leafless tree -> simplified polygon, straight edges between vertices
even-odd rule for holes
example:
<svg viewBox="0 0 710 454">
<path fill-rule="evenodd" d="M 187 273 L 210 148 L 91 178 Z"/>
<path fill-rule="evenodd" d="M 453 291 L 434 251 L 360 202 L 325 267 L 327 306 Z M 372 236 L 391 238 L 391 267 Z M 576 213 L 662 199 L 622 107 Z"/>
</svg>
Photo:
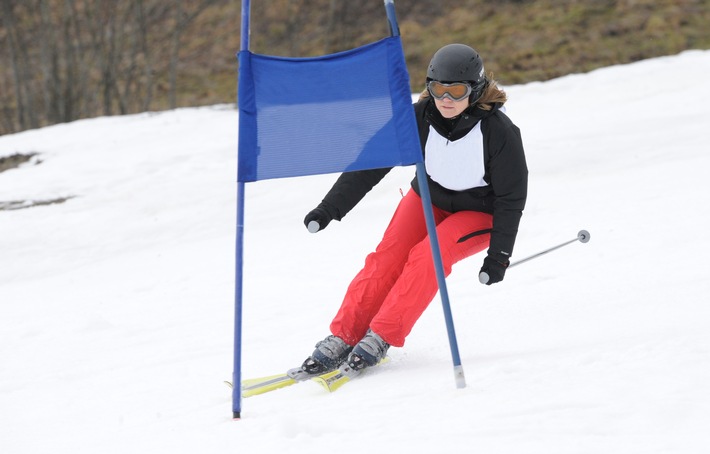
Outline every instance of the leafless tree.
<svg viewBox="0 0 710 454">
<path fill-rule="evenodd" d="M 2 61 L 0 68 L 0 134 L 93 116 L 119 114 L 152 109 L 160 79 L 167 82 L 168 107 L 176 107 L 180 69 L 180 60 L 185 32 L 209 6 L 230 0 L 175 0 L 168 2 L 157 0 L 128 0 L 120 2 L 109 0 L 0 0 L 0 57 Z"/>
</svg>

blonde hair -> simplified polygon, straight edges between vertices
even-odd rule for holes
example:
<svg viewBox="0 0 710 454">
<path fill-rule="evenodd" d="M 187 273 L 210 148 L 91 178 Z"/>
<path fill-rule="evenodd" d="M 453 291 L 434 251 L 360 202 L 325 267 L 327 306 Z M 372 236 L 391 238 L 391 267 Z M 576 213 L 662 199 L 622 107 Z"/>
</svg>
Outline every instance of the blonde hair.
<svg viewBox="0 0 710 454">
<path fill-rule="evenodd" d="M 507 100 L 507 95 L 503 89 L 499 88 L 493 77 L 493 73 L 488 73 L 486 77 L 486 82 L 482 93 L 478 99 L 473 99 L 469 98 L 469 102 L 472 104 L 477 104 L 480 109 L 487 111 L 493 109 L 493 104 L 497 103 L 504 104 Z M 431 96 L 426 87 L 419 97 L 420 101 Z"/>
</svg>

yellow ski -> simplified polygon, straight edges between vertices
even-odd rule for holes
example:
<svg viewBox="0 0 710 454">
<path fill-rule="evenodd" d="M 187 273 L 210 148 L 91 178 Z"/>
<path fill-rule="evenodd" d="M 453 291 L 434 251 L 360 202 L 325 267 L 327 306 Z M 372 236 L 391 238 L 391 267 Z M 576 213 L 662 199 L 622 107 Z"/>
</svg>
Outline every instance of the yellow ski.
<svg viewBox="0 0 710 454">
<path fill-rule="evenodd" d="M 301 368 L 294 368 L 285 373 L 256 378 L 246 379 L 242 380 L 242 397 L 246 398 L 283 388 L 307 380 L 313 376 L 305 373 Z M 228 381 L 223 382 L 232 389 L 234 385 Z"/>
<path fill-rule="evenodd" d="M 359 371 L 352 369 L 348 364 L 343 364 L 340 368 L 322 375 L 311 378 L 311 380 L 318 383 L 329 392 L 334 392 L 348 382 L 362 373 L 365 369 Z M 376 365 L 378 366 L 389 361 L 389 357 L 385 357 Z"/>
</svg>

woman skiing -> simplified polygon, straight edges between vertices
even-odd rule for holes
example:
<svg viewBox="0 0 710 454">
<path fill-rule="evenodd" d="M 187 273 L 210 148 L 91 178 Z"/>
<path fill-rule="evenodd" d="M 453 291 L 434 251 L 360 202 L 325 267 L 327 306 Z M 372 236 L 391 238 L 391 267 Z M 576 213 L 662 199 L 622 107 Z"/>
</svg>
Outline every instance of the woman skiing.
<svg viewBox="0 0 710 454">
<path fill-rule="evenodd" d="M 507 97 L 490 75 L 486 76 L 482 60 L 475 50 L 463 44 L 450 44 L 438 50 L 433 56 L 427 71 L 426 88 L 414 106 L 445 273 L 450 274 L 453 264 L 488 248 L 481 270 L 489 276 L 487 285 L 502 281 L 511 256 L 527 194 L 527 169 L 520 131 L 502 111 Z M 376 250 L 367 256 L 365 264 L 349 286 L 341 306 L 330 326 L 331 334 L 317 344 L 315 349 L 301 366 L 307 374 L 318 374 L 338 368 L 344 363 L 356 370 L 377 364 L 385 355 L 390 345 L 400 347 L 418 319 L 434 297 L 438 289 L 417 179 L 415 177 L 410 191 L 402 198 Z M 342 174 L 320 204 L 306 216 L 304 222 L 311 232 L 322 230 L 334 219 L 340 221 L 391 169 L 375 169 Z"/>
</svg>

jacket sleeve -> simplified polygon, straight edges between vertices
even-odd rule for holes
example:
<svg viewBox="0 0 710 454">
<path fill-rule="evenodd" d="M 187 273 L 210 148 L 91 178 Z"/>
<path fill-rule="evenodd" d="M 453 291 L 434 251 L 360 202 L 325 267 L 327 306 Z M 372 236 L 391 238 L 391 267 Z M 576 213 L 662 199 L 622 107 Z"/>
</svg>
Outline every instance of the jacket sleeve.
<svg viewBox="0 0 710 454">
<path fill-rule="evenodd" d="M 490 184 L 494 193 L 493 210 L 493 226 L 488 254 L 502 262 L 509 260 L 512 255 L 519 224 L 526 202 L 527 194 L 528 172 L 520 131 L 504 114 L 500 113 L 491 119 L 489 126 L 489 161 Z"/>
<path fill-rule="evenodd" d="M 323 200 L 321 206 L 325 207 L 334 219 L 340 221 L 353 207 L 359 203 L 362 199 L 375 185 L 381 181 L 384 177 L 392 168 L 386 168 L 357 171 L 343 173 L 338 179 Z"/>
</svg>

